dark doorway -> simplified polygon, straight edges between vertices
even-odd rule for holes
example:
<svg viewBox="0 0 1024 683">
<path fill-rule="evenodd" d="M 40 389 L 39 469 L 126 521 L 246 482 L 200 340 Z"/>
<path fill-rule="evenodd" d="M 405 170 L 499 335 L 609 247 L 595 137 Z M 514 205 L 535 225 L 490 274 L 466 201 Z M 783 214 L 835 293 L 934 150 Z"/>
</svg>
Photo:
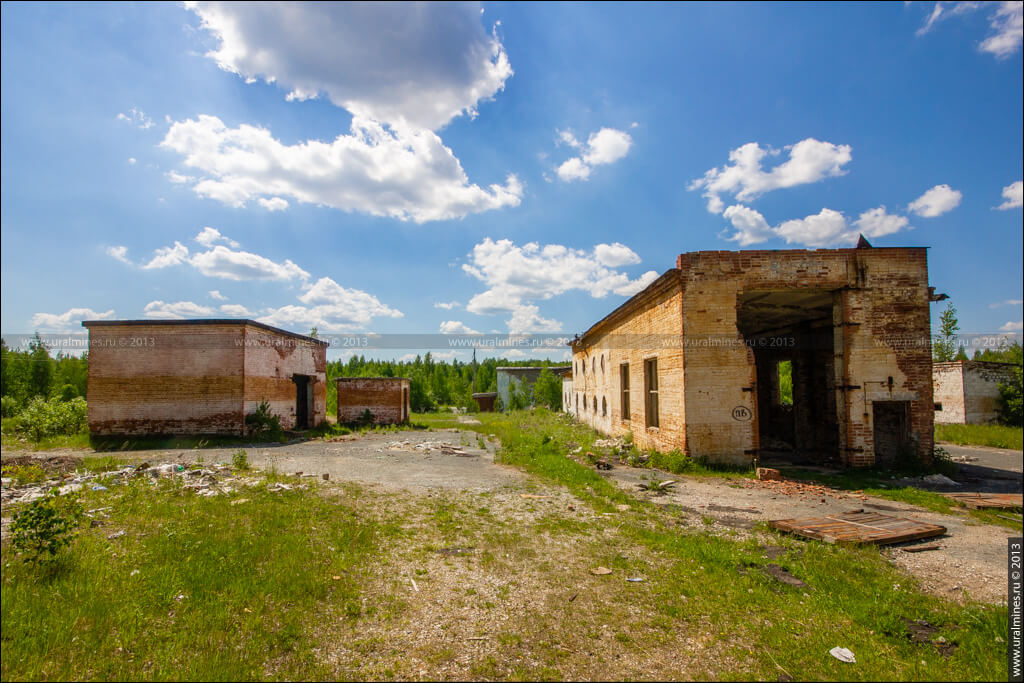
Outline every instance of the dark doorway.
<svg viewBox="0 0 1024 683">
<path fill-rule="evenodd" d="M 410 417 L 410 409 L 409 400 L 410 402 L 409 390 L 407 387 L 403 387 L 402 392 L 402 409 L 401 422 L 404 423 L 408 421 Z"/>
<path fill-rule="evenodd" d="M 308 429 L 310 425 L 312 386 L 311 376 L 295 374 L 292 378 L 296 385 L 296 416 L 295 429 Z"/>
<path fill-rule="evenodd" d="M 803 290 L 752 291 L 739 293 L 737 304 L 737 328 L 753 352 L 756 376 L 755 382 L 759 454 L 761 461 L 779 460 L 796 464 L 832 464 L 838 461 L 838 424 L 835 395 L 835 338 L 833 324 L 833 293 L 829 291 Z"/>
<path fill-rule="evenodd" d="M 880 465 L 892 465 L 911 451 L 909 423 L 909 401 L 887 401 L 883 402 L 875 401 L 873 405 L 875 464 Z"/>
</svg>

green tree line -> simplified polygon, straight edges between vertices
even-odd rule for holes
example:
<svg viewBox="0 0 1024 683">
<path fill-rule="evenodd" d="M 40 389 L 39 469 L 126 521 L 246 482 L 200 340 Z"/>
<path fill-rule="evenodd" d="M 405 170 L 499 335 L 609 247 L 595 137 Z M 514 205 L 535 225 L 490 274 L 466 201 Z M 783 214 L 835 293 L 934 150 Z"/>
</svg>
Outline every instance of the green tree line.
<svg viewBox="0 0 1024 683">
<path fill-rule="evenodd" d="M 327 363 L 327 413 L 334 414 L 337 408 L 336 384 L 332 380 L 341 377 L 403 377 L 411 380 L 410 399 L 411 409 L 415 412 L 429 412 L 443 406 L 457 406 L 476 411 L 476 404 L 471 397 L 474 392 L 493 392 L 497 390 L 497 367 L 541 366 L 546 368 L 560 364 L 546 360 L 511 361 L 503 359 L 489 358 L 476 362 L 436 361 L 429 352 L 422 356 L 417 355 L 414 360 L 402 361 L 368 359 L 363 356 L 353 356 L 346 361 L 339 360 Z M 561 381 L 557 380 L 557 407 L 561 405 Z M 552 382 L 546 380 L 546 387 L 552 386 Z M 546 399 L 542 401 L 547 406 L 551 401 Z M 547 388 L 545 397 L 552 392 Z"/>
<path fill-rule="evenodd" d="M 68 401 L 77 397 L 86 398 L 88 370 L 88 353 L 78 356 L 66 355 L 60 352 L 54 357 L 37 334 L 27 350 L 23 351 L 8 348 L 6 341 L 0 340 L 0 396 L 2 396 L 5 416 L 26 406 L 33 398 L 52 399 Z"/>
</svg>

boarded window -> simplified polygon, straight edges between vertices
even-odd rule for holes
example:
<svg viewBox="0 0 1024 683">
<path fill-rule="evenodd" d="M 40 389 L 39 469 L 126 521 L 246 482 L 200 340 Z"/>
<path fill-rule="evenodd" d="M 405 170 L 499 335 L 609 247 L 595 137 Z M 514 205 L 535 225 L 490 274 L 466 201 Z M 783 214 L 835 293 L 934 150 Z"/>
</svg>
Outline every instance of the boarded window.
<svg viewBox="0 0 1024 683">
<path fill-rule="evenodd" d="M 659 420 L 657 362 L 656 358 L 644 360 L 645 408 L 646 426 L 651 427 L 659 427 Z"/>
<path fill-rule="evenodd" d="M 629 394 L 630 390 L 629 383 L 629 364 L 625 363 L 620 366 L 620 399 L 621 419 L 624 421 L 630 421 L 630 399 Z"/>
</svg>

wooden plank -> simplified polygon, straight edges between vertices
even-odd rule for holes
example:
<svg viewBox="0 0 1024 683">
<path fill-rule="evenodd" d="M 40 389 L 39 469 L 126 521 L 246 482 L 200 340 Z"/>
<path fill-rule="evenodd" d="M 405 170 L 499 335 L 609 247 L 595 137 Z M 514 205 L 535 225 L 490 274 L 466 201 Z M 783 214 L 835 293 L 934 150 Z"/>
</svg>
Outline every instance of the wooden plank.
<svg viewBox="0 0 1024 683">
<path fill-rule="evenodd" d="M 1002 493 L 943 493 L 944 496 L 969 508 L 976 509 L 1011 509 L 1024 507 L 1024 495 L 1020 494 Z"/>
<path fill-rule="evenodd" d="M 768 523 L 775 529 L 785 532 L 830 543 L 863 543 L 890 544 L 941 535 L 946 532 L 946 528 L 912 519 L 896 517 L 873 512 L 856 511 L 818 518 L 775 520 Z"/>
</svg>

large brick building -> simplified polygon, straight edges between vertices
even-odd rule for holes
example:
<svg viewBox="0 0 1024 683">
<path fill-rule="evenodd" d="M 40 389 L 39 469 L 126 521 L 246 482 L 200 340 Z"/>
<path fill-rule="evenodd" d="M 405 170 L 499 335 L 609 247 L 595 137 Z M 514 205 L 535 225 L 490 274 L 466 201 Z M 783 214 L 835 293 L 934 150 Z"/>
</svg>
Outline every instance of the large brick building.
<svg viewBox="0 0 1024 683">
<path fill-rule="evenodd" d="M 324 421 L 326 409 L 326 342 L 249 320 L 187 320 L 84 321 L 89 333 L 88 424 L 93 435 L 205 434 L 244 434 L 246 417 L 265 400 L 285 429 L 313 428 Z"/>
<path fill-rule="evenodd" d="M 694 457 L 739 464 L 780 451 L 799 455 L 799 459 L 859 466 L 890 462 L 905 453 L 931 459 L 933 447 L 933 412 L 927 252 L 925 248 L 860 248 L 848 249 L 685 253 L 678 256 L 677 265 L 573 341 L 573 380 L 563 393 L 566 410 L 606 434 L 631 433 L 638 448 L 667 451 L 677 448 Z M 781 400 L 780 369 L 791 368 L 792 402 Z"/>
</svg>

